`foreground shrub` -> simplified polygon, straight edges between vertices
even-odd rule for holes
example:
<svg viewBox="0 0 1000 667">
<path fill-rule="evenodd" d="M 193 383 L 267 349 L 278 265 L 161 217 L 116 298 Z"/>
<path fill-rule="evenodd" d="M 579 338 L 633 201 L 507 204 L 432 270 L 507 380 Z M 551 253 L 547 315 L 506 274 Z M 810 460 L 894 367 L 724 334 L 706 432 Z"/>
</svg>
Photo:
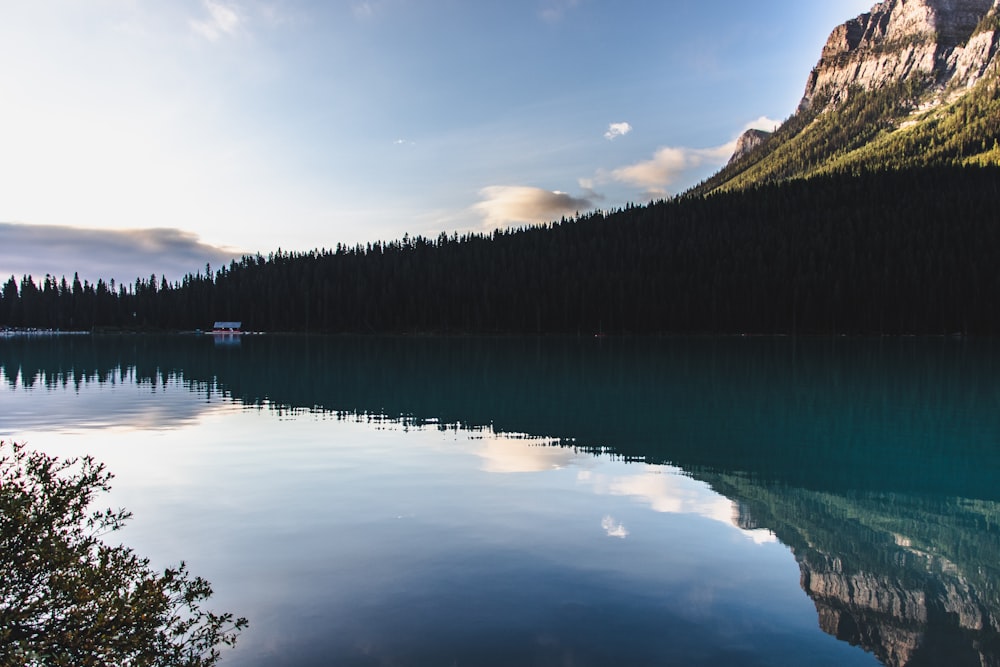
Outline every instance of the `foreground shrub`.
<svg viewBox="0 0 1000 667">
<path fill-rule="evenodd" d="M 111 546 L 102 538 L 122 527 L 132 514 L 122 509 L 97 511 L 90 509 L 96 493 L 108 491 L 112 475 L 90 456 L 61 460 L 18 444 L 0 441 L 0 666 L 38 666 L 207 667 L 218 663 L 221 645 L 233 646 L 247 619 L 207 611 L 200 605 L 213 594 L 208 581 L 190 575 L 184 563 L 159 573 L 126 546 Z"/>
</svg>

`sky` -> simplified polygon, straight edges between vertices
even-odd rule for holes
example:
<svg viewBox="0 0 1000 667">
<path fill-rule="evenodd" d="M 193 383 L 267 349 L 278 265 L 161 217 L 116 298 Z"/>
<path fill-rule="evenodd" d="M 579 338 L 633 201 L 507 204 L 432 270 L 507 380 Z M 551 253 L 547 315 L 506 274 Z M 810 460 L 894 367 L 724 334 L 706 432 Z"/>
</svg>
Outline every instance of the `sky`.
<svg viewBox="0 0 1000 667">
<path fill-rule="evenodd" d="M 325 248 L 412 236 L 473 232 L 543 223 L 594 209 L 607 210 L 681 193 L 726 164 L 738 136 L 749 127 L 771 129 L 794 112 L 826 38 L 835 26 L 871 8 L 873 0 L 772 0 L 752 3 L 739 0 L 169 0 L 0 0 L 0 280 L 30 274 L 124 281 L 156 275 L 172 280 L 245 254 Z"/>
</svg>

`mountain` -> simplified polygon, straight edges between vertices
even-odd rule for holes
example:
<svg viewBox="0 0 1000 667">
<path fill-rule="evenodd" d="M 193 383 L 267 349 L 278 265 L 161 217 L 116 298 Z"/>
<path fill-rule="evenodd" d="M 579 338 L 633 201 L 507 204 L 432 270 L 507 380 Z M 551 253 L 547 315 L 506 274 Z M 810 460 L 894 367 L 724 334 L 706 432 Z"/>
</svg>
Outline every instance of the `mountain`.
<svg viewBox="0 0 1000 667">
<path fill-rule="evenodd" d="M 736 162 L 751 152 L 770 138 L 773 133 L 764 130 L 756 129 L 749 129 L 740 136 L 733 154 L 730 160 L 730 163 Z"/>
<path fill-rule="evenodd" d="M 890 0 L 877 4 L 871 11 L 836 28 L 829 37 L 818 64 L 810 74 L 800 109 L 809 108 L 817 98 L 829 105 L 843 100 L 852 89 L 877 90 L 910 78 L 921 79 L 929 92 L 937 95 L 937 102 L 962 95 L 985 74 L 996 53 L 997 37 L 996 29 L 997 9 L 995 0 Z"/>
<path fill-rule="evenodd" d="M 695 194 L 744 188 L 761 183 L 839 172 L 856 173 L 887 168 L 1000 164 L 1000 65 L 997 54 L 1000 43 L 1000 0 L 889 0 L 876 4 L 872 10 L 833 29 L 816 66 L 809 73 L 801 102 L 794 114 L 769 137 L 744 135 L 729 165 L 691 191 Z"/>
</svg>

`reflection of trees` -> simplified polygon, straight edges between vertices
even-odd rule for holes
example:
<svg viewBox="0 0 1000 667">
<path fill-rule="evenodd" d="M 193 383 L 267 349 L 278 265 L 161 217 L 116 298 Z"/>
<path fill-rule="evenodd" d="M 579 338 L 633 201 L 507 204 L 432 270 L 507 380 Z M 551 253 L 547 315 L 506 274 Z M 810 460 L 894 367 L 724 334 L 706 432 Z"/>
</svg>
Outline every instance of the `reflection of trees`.
<svg viewBox="0 0 1000 667">
<path fill-rule="evenodd" d="M 926 665 L 987 666 L 1000 664 L 1000 503 L 890 494 L 832 494 L 754 483 L 739 475 L 708 473 L 699 476 L 720 492 L 739 501 L 741 527 L 767 527 L 792 549 L 801 569 L 801 586 L 816 604 L 820 627 L 830 634 L 874 653 L 882 662 L 893 667 Z"/>
<path fill-rule="evenodd" d="M 583 448 L 608 448 L 627 458 L 711 469 L 736 470 L 806 488 L 914 491 L 999 500 L 994 471 L 1000 468 L 1000 355 L 991 342 L 935 340 L 651 339 L 535 338 L 416 338 L 272 336 L 247 337 L 239 348 L 216 348 L 207 337 L 79 336 L 49 339 L 0 338 L 0 364 L 8 381 L 55 385 L 119 381 L 127 373 L 140 382 L 160 383 L 173 376 L 250 405 L 455 425 L 542 436 Z"/>
</svg>

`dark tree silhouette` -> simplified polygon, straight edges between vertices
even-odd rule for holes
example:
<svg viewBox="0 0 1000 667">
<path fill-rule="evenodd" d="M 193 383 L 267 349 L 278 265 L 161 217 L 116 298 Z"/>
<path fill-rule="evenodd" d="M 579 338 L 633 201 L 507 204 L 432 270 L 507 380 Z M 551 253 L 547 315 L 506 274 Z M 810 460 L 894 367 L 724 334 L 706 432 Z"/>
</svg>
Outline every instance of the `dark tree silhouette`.
<svg viewBox="0 0 1000 667">
<path fill-rule="evenodd" d="M 266 256 L 247 256 L 213 272 L 210 267 L 172 284 L 153 275 L 117 289 L 74 280 L 72 287 L 47 276 L 40 289 L 29 276 L 9 279 L 0 293 L 0 326 L 89 329 L 186 330 L 209 327 L 216 320 L 239 320 L 250 330 L 335 333 L 640 334 L 683 333 L 771 334 L 1000 334 L 1000 276 L 995 267 L 1000 250 L 1000 230 L 995 211 L 1000 188 L 1000 168 L 943 166 L 931 168 L 840 173 L 772 183 L 711 195 L 692 195 L 609 211 L 596 211 L 545 225 L 477 234 L 405 237 L 401 240 L 297 253 L 278 250 Z"/>
</svg>

